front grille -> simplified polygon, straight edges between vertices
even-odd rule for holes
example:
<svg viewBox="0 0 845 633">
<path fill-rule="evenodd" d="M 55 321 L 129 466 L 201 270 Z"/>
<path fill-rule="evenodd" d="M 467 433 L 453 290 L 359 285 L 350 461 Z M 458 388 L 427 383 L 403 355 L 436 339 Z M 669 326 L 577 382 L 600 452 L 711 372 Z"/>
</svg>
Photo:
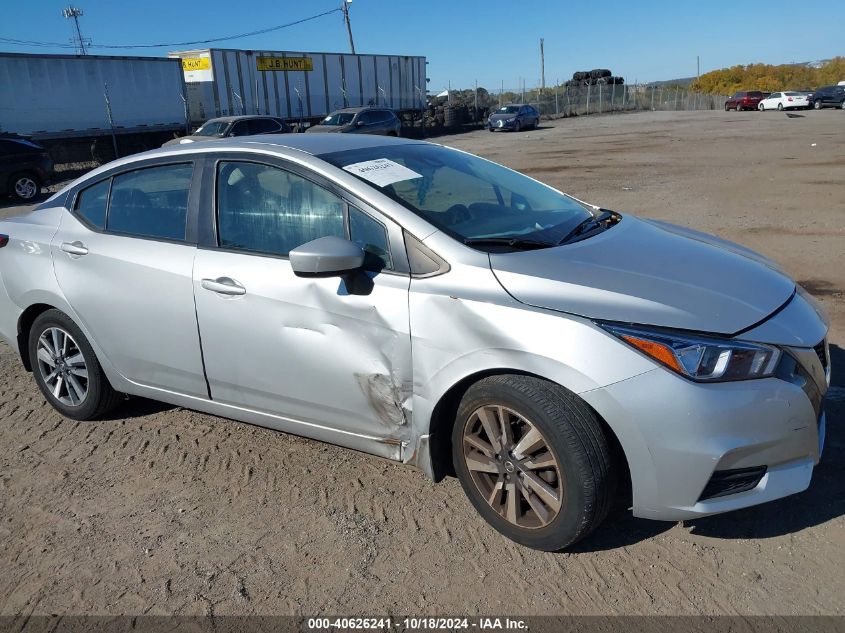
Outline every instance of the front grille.
<svg viewBox="0 0 845 633">
<path fill-rule="evenodd" d="M 698 500 L 699 501 L 735 494 L 753 489 L 757 486 L 767 470 L 766 466 L 715 471 L 708 482 Z"/>
<path fill-rule="evenodd" d="M 826 350 L 826 340 L 823 340 L 813 348 L 819 359 L 824 370 L 827 371 L 828 362 Z"/>
</svg>

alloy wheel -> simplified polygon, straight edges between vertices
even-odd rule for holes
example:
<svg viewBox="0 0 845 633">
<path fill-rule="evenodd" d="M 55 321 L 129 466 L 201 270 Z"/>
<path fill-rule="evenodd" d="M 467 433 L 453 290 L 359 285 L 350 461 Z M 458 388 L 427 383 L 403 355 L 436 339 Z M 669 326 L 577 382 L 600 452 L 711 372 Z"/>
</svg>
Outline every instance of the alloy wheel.
<svg viewBox="0 0 845 633">
<path fill-rule="evenodd" d="M 560 465 L 546 438 L 536 426 L 514 410 L 499 405 L 485 405 L 473 412 L 466 421 L 463 433 L 463 457 L 473 483 L 492 509 L 510 523 L 520 528 L 533 529 L 545 527 L 554 520 L 561 508 L 564 493 Z"/>
<path fill-rule="evenodd" d="M 17 196 L 22 199 L 27 200 L 37 196 L 38 186 L 37 184 L 31 177 L 25 176 L 17 179 L 14 184 L 14 189 Z"/>
<path fill-rule="evenodd" d="M 58 401 L 67 406 L 79 406 L 84 402 L 88 394 L 89 379 L 87 365 L 83 354 L 73 337 L 64 329 L 57 327 L 50 327 L 40 335 L 37 345 L 37 363 L 42 377 L 47 387 Z"/>
</svg>

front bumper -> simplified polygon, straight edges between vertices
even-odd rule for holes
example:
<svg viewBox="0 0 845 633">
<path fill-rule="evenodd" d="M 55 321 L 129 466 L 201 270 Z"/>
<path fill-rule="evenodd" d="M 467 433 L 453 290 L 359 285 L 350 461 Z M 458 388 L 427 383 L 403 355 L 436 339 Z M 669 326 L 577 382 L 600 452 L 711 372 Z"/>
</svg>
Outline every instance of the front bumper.
<svg viewBox="0 0 845 633">
<path fill-rule="evenodd" d="M 631 473 L 634 516 L 664 520 L 681 520 L 739 509 L 801 492 L 809 486 L 813 467 L 819 461 L 824 440 L 825 420 L 820 399 L 812 400 L 801 381 L 775 378 L 716 384 L 694 383 L 660 368 L 620 382 L 580 394 L 611 426 L 623 447 Z M 747 469 L 766 466 L 766 472 L 750 490 L 708 498 L 703 493 L 715 472 Z M 823 397 L 827 385 L 815 385 Z M 799 350 L 805 360 L 810 357 L 806 350 Z"/>
<path fill-rule="evenodd" d="M 501 120 L 488 121 L 488 128 L 494 130 L 511 130 L 515 128 L 517 122 L 517 118 L 509 121 L 499 119 Z"/>
</svg>

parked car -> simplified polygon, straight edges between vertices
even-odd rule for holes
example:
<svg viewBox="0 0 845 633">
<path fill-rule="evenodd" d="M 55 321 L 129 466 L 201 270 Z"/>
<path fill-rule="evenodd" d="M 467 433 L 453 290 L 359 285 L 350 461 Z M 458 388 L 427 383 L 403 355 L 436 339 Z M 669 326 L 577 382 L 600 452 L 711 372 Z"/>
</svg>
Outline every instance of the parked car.
<svg viewBox="0 0 845 633">
<path fill-rule="evenodd" d="M 758 109 L 762 111 L 769 109 L 774 109 L 781 110 L 797 108 L 804 109 L 809 107 L 808 96 L 804 93 L 791 91 L 789 92 L 777 92 L 773 93 L 761 100 L 758 104 Z"/>
<path fill-rule="evenodd" d="M 496 530 L 529 547 L 554 551 L 580 540 L 605 518 L 619 478 L 629 479 L 635 516 L 675 521 L 743 508 L 805 490 L 821 453 L 825 432 L 824 397 L 830 383 L 828 324 L 818 304 L 771 261 L 739 245 L 682 227 L 591 206 L 507 168 L 458 150 L 423 142 L 358 135 L 301 134 L 262 140 L 260 146 L 240 138 L 155 150 L 115 161 L 79 178 L 26 216 L 0 221 L 0 335 L 13 346 L 48 402 L 68 419 L 89 420 L 102 416 L 130 394 L 322 440 L 417 466 L 436 479 L 453 468 L 472 504 Z"/>
<path fill-rule="evenodd" d="M 740 91 L 731 96 L 725 103 L 725 110 L 728 111 L 734 108 L 736 111 L 749 110 L 756 110 L 759 103 L 764 97 L 762 91 Z"/>
<path fill-rule="evenodd" d="M 498 130 L 503 131 L 508 130 L 518 132 L 522 129 L 536 128 L 539 124 L 540 118 L 539 112 L 532 106 L 528 104 L 509 104 L 501 107 L 488 117 L 487 128 L 490 132 Z"/>
<path fill-rule="evenodd" d="M 358 107 L 360 108 L 347 108 L 333 112 L 317 125 L 309 128 L 305 132 L 320 133 L 360 133 L 393 136 L 397 137 L 401 135 L 401 121 L 392 110 L 384 108 Z"/>
<path fill-rule="evenodd" d="M 290 128 L 284 120 L 276 117 L 255 115 L 245 115 L 241 116 L 229 116 L 210 119 L 192 134 L 167 141 L 163 146 L 186 144 L 201 141 L 218 140 L 224 138 L 256 135 L 261 134 L 282 134 L 291 132 Z"/>
<path fill-rule="evenodd" d="M 12 134 L 0 135 L 0 192 L 19 200 L 27 202 L 35 199 L 41 192 L 42 187 L 49 183 L 53 173 L 53 162 L 47 151 L 39 144 L 25 137 Z"/>
<path fill-rule="evenodd" d="M 812 107 L 817 110 L 827 107 L 845 108 L 845 86 L 838 86 L 827 86 L 819 88 L 814 91 L 812 98 Z"/>
</svg>

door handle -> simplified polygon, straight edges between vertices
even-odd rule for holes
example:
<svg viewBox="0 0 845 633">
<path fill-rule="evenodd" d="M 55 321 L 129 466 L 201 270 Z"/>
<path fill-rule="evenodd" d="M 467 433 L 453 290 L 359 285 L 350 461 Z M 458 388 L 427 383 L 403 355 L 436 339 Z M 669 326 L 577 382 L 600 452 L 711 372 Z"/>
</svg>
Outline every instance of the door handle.
<svg viewBox="0 0 845 633">
<path fill-rule="evenodd" d="M 246 289 L 236 281 L 227 277 L 220 277 L 216 279 L 202 279 L 201 285 L 205 289 L 220 294 L 234 296 L 245 295 Z"/>
<path fill-rule="evenodd" d="M 75 241 L 71 243 L 65 242 L 61 244 L 61 250 L 66 253 L 73 256 L 82 256 L 87 255 L 89 251 L 81 241 Z"/>
</svg>

